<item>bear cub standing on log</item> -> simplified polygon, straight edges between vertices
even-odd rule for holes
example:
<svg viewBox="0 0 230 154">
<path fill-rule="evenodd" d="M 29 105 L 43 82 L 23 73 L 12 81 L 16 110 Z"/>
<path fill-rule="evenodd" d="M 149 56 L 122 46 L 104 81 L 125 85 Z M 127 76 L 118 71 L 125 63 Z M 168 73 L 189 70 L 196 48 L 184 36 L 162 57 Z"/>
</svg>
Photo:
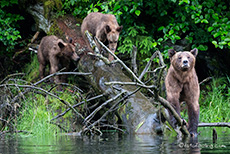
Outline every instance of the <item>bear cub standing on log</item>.
<svg viewBox="0 0 230 154">
<path fill-rule="evenodd" d="M 198 78 L 195 71 L 195 63 L 196 57 L 198 53 L 198 51 L 196 48 L 190 51 L 178 52 L 174 51 L 176 50 L 170 49 L 169 49 L 168 53 L 170 60 L 171 64 L 168 70 L 167 77 L 166 75 L 165 83 L 167 95 L 167 99 L 174 108 L 179 115 L 180 115 L 180 102 L 185 101 L 187 105 L 188 109 L 188 130 L 192 136 L 197 134 L 197 130 L 199 119 L 199 105 L 198 101 L 199 101 L 200 90 L 198 80 Z M 170 119 L 173 127 L 175 128 L 176 124 L 176 120 L 175 119 L 169 111 L 170 115 Z"/>
<path fill-rule="evenodd" d="M 117 47 L 117 43 L 119 38 L 119 35 L 123 27 L 124 26 L 119 26 L 116 19 L 114 15 L 110 14 L 103 14 L 98 12 L 95 12 L 88 14 L 84 19 L 81 26 L 81 32 L 84 39 L 89 49 L 91 49 L 89 42 L 85 35 L 85 31 L 87 30 L 93 35 L 93 39 L 95 36 L 103 43 L 114 53 Z M 114 60 L 114 58 L 110 53 L 108 58 L 110 61 Z M 101 52 L 101 46 L 98 44 L 99 49 Z"/>
<path fill-rule="evenodd" d="M 66 67 L 67 72 L 68 71 L 70 62 L 71 59 L 75 61 L 77 61 L 79 58 L 75 51 L 75 47 L 71 42 L 67 43 L 66 43 L 61 39 L 53 35 L 49 36 L 47 36 L 43 37 L 40 43 L 38 50 L 37 56 L 39 63 L 39 70 L 40 78 L 44 78 L 45 68 L 47 64 L 50 64 L 50 74 L 52 74 L 58 71 L 60 66 L 62 67 Z M 60 83 L 60 79 L 63 82 L 65 82 L 66 76 L 63 76 L 62 79 L 59 78 L 59 76 L 55 76 L 54 79 L 55 83 Z"/>
</svg>

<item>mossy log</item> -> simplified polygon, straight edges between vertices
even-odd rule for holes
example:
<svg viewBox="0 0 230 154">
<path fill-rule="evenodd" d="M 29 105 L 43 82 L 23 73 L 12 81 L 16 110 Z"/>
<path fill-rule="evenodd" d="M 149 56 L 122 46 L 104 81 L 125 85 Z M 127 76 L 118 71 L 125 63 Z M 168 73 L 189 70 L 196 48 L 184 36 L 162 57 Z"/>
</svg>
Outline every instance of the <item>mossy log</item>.
<svg viewBox="0 0 230 154">
<path fill-rule="evenodd" d="M 137 91 L 137 92 L 128 97 L 125 101 L 126 101 L 125 105 L 124 105 L 118 109 L 118 114 L 126 128 L 129 133 L 148 134 L 153 134 L 162 132 L 162 126 L 159 121 L 157 114 L 157 110 L 145 96 L 141 92 Z M 113 86 L 105 85 L 105 82 L 118 81 L 127 82 L 131 82 L 130 78 L 124 74 L 121 68 L 118 64 L 115 66 L 110 66 L 105 64 L 105 63 L 98 59 L 88 55 L 85 55 L 81 57 L 78 65 L 79 71 L 84 72 L 92 72 L 92 75 L 87 77 L 86 78 L 89 84 L 99 93 L 107 93 L 108 99 L 113 97 L 120 93 L 119 89 L 126 90 L 127 94 L 135 91 L 138 87 L 131 85 Z M 115 101 L 110 103 L 111 107 L 115 103 Z"/>
</svg>

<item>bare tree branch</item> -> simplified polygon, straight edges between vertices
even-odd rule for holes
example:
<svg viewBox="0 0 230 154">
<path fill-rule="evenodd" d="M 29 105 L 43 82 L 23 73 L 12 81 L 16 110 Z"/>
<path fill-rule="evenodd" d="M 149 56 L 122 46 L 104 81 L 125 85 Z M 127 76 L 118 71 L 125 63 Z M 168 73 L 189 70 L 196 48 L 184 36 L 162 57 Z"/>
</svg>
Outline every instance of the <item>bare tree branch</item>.
<svg viewBox="0 0 230 154">
<path fill-rule="evenodd" d="M 124 85 L 132 85 L 137 86 L 148 89 L 151 88 L 156 88 L 156 86 L 154 85 L 149 86 L 145 85 L 135 82 L 122 82 L 116 81 L 113 81 L 109 82 L 105 82 L 105 85 L 111 85 L 115 84 Z"/>
<path fill-rule="evenodd" d="M 131 59 L 132 63 L 132 66 L 134 74 L 138 75 L 137 74 L 137 65 L 136 61 L 137 51 L 137 47 L 133 45 L 132 56 L 132 61 Z"/>
<path fill-rule="evenodd" d="M 97 112 L 103 108 L 103 106 L 104 106 L 113 101 L 120 97 L 120 96 L 127 91 L 124 90 L 122 91 L 118 94 L 112 98 L 108 100 L 98 107 L 92 112 L 91 113 L 91 114 L 84 119 L 84 123 L 88 123 L 94 116 Z M 91 124 L 94 125 L 96 124 Z"/>
<path fill-rule="evenodd" d="M 157 53 L 158 52 L 154 52 L 146 66 L 139 77 L 140 81 L 142 79 L 145 74 L 148 70 L 151 65 L 152 62 L 155 57 L 156 57 Z"/>
<path fill-rule="evenodd" d="M 92 73 L 88 73 L 74 72 L 57 72 L 52 74 L 51 74 L 47 76 L 33 84 L 32 83 L 33 86 L 32 87 L 37 85 L 54 76 L 59 75 L 65 75 L 63 74 L 67 75 L 65 74 L 80 75 L 89 75 Z M 29 86 L 28 89 L 27 89 L 23 92 L 16 96 L 11 100 L 11 103 L 15 102 L 19 97 L 24 95 L 25 94 L 30 91 L 30 90 Z"/>
<path fill-rule="evenodd" d="M 91 101 L 95 99 L 97 99 L 104 96 L 104 94 L 103 94 L 96 96 L 89 99 L 81 102 L 72 106 L 74 108 L 78 106 Z M 51 121 L 52 121 L 58 118 L 63 116 L 71 110 L 71 108 L 68 108 L 68 109 L 60 114 L 59 114 L 50 120 Z"/>
<path fill-rule="evenodd" d="M 95 52 L 96 54 L 100 54 L 100 52 L 94 40 L 93 39 L 92 35 L 88 32 L 88 29 L 87 31 L 86 29 L 85 34 L 89 41 L 91 47 Z"/>
<path fill-rule="evenodd" d="M 172 107 L 168 101 L 163 98 L 159 96 L 157 100 L 159 100 L 159 101 L 164 107 L 170 111 L 175 118 L 179 126 L 181 127 L 181 131 L 184 135 L 189 136 L 190 134 L 187 129 L 185 125 L 183 124 L 183 120 L 181 118 L 177 113 L 173 107 Z"/>
<path fill-rule="evenodd" d="M 0 86 L 0 87 L 9 86 L 13 86 L 17 87 L 18 85 L 18 87 L 27 88 L 39 90 L 57 99 L 67 106 L 73 110 L 75 114 L 83 119 L 84 119 L 84 117 L 72 107 L 70 103 L 64 100 L 63 100 L 57 96 L 52 93 L 49 92 L 39 87 L 37 87 L 30 85 L 25 85 L 11 84 L 3 84 L 1 85 Z"/>
<path fill-rule="evenodd" d="M 199 83 L 200 85 L 206 82 L 207 82 L 213 78 L 211 77 L 207 77 L 209 78 L 205 78 L 204 80 Z"/>
<path fill-rule="evenodd" d="M 1 84 L 3 84 L 5 81 L 14 76 L 21 76 L 26 74 L 24 73 L 14 73 L 16 74 L 11 74 L 4 78 L 0 83 Z"/>
<path fill-rule="evenodd" d="M 216 123 L 200 123 L 199 122 L 198 127 L 226 127 L 230 128 L 230 123 L 223 122 L 220 122 Z"/>
</svg>

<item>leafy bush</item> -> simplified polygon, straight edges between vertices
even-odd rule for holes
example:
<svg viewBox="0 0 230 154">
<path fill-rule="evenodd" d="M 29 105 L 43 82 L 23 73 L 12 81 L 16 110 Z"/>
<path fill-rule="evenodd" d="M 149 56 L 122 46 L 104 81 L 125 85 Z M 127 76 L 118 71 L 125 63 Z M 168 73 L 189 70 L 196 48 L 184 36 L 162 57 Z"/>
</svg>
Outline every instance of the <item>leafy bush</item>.
<svg viewBox="0 0 230 154">
<path fill-rule="evenodd" d="M 0 3 L 1 4 L 0 11 L 0 41 L 4 46 L 5 49 L 6 49 L 7 53 L 11 52 L 18 43 L 17 40 L 21 38 L 20 32 L 16 29 L 20 26 L 17 23 L 17 21 L 25 19 L 20 15 L 18 14 L 13 14 L 8 11 L 9 9 L 9 7 L 11 7 L 16 4 L 18 4 L 18 1 L 16 0 L 9 0 L 11 1 L 6 0 L 2 0 Z M 7 54 L 2 52 L 1 52 L 1 54 Z M 1 48 L 1 50 L 4 50 L 4 49 Z"/>
<path fill-rule="evenodd" d="M 90 0 L 71 0 L 69 1 L 65 0 L 64 4 L 66 9 L 74 7 L 73 14 L 79 17 L 84 18 L 88 12 L 96 12 L 111 13 L 116 15 L 118 22 L 124 26 L 124 30 L 122 33 L 118 50 L 122 52 L 131 53 L 133 45 L 136 45 L 141 56 L 141 58 L 145 58 L 151 54 L 154 50 L 159 49 L 167 56 L 167 49 L 171 47 L 167 43 L 177 44 L 178 41 L 182 39 L 186 39 L 188 44 L 192 44 L 192 48 L 196 47 L 202 51 L 207 51 L 211 43 L 217 48 L 223 49 L 224 48 L 230 48 L 230 33 L 229 35 L 230 22 L 228 18 L 229 12 L 228 2 L 217 0 L 213 1 L 213 0 L 204 1 L 196 0 L 192 1 L 188 0 L 167 0 L 157 1 L 145 0 L 147 1 L 139 0 L 129 1 L 129 2 L 121 0 L 103 1 L 94 2 Z"/>
</svg>

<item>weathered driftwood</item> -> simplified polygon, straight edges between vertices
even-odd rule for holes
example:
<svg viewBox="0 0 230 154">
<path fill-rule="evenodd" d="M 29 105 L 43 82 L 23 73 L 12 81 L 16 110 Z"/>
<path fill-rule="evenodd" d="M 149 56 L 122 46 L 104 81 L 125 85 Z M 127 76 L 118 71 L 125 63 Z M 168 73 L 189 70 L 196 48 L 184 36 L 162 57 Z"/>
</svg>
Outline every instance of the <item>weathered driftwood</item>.
<svg viewBox="0 0 230 154">
<path fill-rule="evenodd" d="M 108 101 L 112 99 L 109 103 L 107 101 L 104 103 L 112 108 L 118 108 L 117 112 L 120 118 L 128 133 L 149 134 L 155 134 L 161 132 L 163 126 L 158 119 L 157 109 L 150 102 L 142 93 L 138 91 L 139 87 L 134 86 L 130 85 L 107 85 L 104 83 L 115 81 L 132 82 L 131 79 L 124 74 L 118 64 L 114 66 L 106 65 L 103 61 L 99 59 L 94 56 L 85 55 L 81 57 L 78 65 L 79 71 L 84 72 L 92 72 L 92 76 L 85 77 L 88 81 L 98 93 L 105 93 L 106 91 L 108 97 Z M 119 107 L 118 101 L 119 103 L 121 99 L 125 102 L 123 106 Z M 137 77 L 134 79 L 141 81 Z M 128 94 L 133 93 L 132 96 Z M 121 94 L 125 96 L 117 97 L 122 95 Z M 123 100 L 123 97 L 127 99 Z M 88 126 L 94 126 L 92 124 Z M 89 117 L 87 120 L 91 119 Z M 116 60 L 116 55 L 115 58 Z"/>
<path fill-rule="evenodd" d="M 198 127 L 226 127 L 230 128 L 230 123 L 222 122 L 219 122 L 215 123 L 200 123 L 199 122 Z"/>
</svg>

